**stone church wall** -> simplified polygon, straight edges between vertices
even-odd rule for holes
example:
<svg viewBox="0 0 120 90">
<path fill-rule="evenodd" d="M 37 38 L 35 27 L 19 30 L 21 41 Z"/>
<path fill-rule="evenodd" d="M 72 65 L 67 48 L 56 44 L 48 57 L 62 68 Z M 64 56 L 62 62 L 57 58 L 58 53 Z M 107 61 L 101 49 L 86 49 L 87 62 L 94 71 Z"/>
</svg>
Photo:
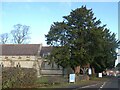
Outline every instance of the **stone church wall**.
<svg viewBox="0 0 120 90">
<path fill-rule="evenodd" d="M 35 56 L 0 56 L 0 65 L 4 67 L 19 67 L 32 68 L 35 66 L 36 58 Z"/>
</svg>

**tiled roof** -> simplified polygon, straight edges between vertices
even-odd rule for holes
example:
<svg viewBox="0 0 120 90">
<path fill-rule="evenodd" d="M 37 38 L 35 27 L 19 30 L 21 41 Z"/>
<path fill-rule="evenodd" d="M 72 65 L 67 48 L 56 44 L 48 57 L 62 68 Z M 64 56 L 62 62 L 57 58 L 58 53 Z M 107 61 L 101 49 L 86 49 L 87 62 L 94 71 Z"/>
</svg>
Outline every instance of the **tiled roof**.
<svg viewBox="0 0 120 90">
<path fill-rule="evenodd" d="M 0 44 L 0 48 L 2 45 L 2 55 L 37 55 L 38 50 L 40 46 L 40 44 Z"/>
</svg>

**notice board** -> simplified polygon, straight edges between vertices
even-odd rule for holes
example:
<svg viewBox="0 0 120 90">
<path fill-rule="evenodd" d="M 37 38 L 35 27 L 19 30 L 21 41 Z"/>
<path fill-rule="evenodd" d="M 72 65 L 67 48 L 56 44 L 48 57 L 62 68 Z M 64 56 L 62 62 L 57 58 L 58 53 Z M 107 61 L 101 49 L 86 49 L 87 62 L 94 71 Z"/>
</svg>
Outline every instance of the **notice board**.
<svg viewBox="0 0 120 90">
<path fill-rule="evenodd" d="M 75 74 L 70 74 L 69 77 L 69 82 L 75 82 Z"/>
</svg>

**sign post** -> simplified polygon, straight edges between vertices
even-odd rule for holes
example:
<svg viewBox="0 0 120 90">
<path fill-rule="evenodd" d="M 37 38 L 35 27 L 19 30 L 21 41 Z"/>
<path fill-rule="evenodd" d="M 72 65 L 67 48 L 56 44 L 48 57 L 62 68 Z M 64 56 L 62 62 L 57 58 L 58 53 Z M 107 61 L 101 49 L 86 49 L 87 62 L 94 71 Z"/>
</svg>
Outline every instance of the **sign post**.
<svg viewBox="0 0 120 90">
<path fill-rule="evenodd" d="M 99 72 L 98 77 L 101 77 L 102 79 L 102 73 L 100 73 Z"/>
<path fill-rule="evenodd" d="M 75 82 L 75 74 L 70 74 L 69 77 L 69 82 Z"/>
<path fill-rule="evenodd" d="M 93 74 L 92 73 L 92 71 L 90 67 L 88 70 L 89 75 Z"/>
</svg>

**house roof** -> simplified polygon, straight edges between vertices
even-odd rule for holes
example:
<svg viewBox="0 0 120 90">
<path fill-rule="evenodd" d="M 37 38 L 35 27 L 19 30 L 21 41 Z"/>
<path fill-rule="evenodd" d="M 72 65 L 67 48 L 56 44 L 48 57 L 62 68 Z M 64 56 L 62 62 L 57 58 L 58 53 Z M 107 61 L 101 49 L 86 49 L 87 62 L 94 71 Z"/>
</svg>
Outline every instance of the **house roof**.
<svg viewBox="0 0 120 90">
<path fill-rule="evenodd" d="M 10 56 L 15 55 L 17 55 L 15 56 L 20 55 L 37 55 L 38 50 L 41 44 L 1 44 L 0 47 L 2 46 L 2 55 L 12 55 Z"/>
</svg>

